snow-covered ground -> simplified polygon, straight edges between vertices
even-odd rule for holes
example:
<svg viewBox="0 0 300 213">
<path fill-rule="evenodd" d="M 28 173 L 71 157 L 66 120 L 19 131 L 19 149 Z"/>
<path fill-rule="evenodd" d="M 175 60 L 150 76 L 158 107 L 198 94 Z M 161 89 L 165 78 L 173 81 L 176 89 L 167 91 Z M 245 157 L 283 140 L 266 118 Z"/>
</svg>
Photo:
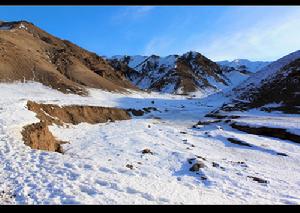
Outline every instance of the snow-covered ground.
<svg viewBox="0 0 300 213">
<path fill-rule="evenodd" d="M 247 134 L 233 129 L 225 123 L 214 123 L 198 128 L 192 128 L 204 115 L 222 104 L 225 100 L 221 93 L 206 97 L 191 98 L 166 94 L 137 92 L 125 94 L 110 93 L 90 88 L 90 97 L 82 97 L 75 95 L 66 95 L 36 83 L 0 84 L 0 204 L 166 204 L 300 204 L 300 148 L 298 144 L 278 139 Z M 141 117 L 134 117 L 130 120 L 90 125 L 92 124 L 83 123 L 67 127 L 51 126 L 50 130 L 57 138 L 71 142 L 64 145 L 65 154 L 35 150 L 25 145 L 22 140 L 21 131 L 23 126 L 38 121 L 34 113 L 25 108 L 27 100 L 64 105 L 76 104 L 128 108 L 156 107 L 159 111 L 152 112 Z M 207 166 L 198 173 L 188 171 L 192 165 L 187 161 L 191 158 L 198 158 Z M 226 140 L 230 137 L 240 139 L 254 145 L 249 147 L 232 144 Z M 291 120 L 297 124 L 297 117 L 279 115 L 283 125 Z M 254 181 L 247 176 L 261 177 L 269 182 L 265 184 Z M 150 149 L 153 154 L 142 154 L 143 149 Z M 276 152 L 284 153 L 289 156 L 275 155 Z M 125 166 L 132 165 L 133 170 Z M 300 128 L 292 124 L 292 128 Z M 254 113 L 255 117 L 260 113 Z"/>
</svg>

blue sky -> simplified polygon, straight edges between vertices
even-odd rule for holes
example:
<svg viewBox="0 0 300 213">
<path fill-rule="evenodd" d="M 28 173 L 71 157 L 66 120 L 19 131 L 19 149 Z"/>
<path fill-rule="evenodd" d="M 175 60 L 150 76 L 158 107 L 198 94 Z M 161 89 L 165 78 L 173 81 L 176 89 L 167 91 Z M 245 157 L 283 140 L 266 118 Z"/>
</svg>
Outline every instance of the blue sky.
<svg viewBox="0 0 300 213">
<path fill-rule="evenodd" d="M 69 40 L 84 48 L 102 55 L 110 56 L 122 54 L 133 55 L 141 54 L 146 55 L 155 54 L 163 56 L 171 54 L 181 54 L 190 50 L 198 51 L 213 60 L 232 60 L 238 58 L 246 58 L 252 60 L 275 60 L 293 51 L 300 49 L 300 7 L 294 6 L 281 7 L 277 6 L 254 7 L 246 6 L 79 6 L 10 6 L 0 6 L 0 20 L 8 21 L 17 20 L 27 20 L 56 36 Z"/>
</svg>

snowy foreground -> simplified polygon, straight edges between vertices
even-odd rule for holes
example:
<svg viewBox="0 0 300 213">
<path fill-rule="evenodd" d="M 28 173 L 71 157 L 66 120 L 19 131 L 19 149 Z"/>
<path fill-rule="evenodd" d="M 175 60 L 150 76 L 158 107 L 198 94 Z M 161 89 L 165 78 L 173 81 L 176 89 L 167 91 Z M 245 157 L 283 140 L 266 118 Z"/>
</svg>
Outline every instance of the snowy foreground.
<svg viewBox="0 0 300 213">
<path fill-rule="evenodd" d="M 0 204 L 300 204 L 300 145 L 293 142 L 266 137 L 247 134 L 233 129 L 225 123 L 214 123 L 198 128 L 192 128 L 204 115 L 222 104 L 226 99 L 219 94 L 208 97 L 190 98 L 152 93 L 115 94 L 93 89 L 90 90 L 90 97 L 82 97 L 74 95 L 66 95 L 37 83 L 0 84 Z M 84 123 L 67 127 L 51 126 L 50 130 L 59 139 L 71 142 L 62 146 L 66 154 L 33 150 L 23 143 L 21 134 L 22 126 L 39 121 L 33 112 L 26 110 L 27 99 L 41 103 L 89 105 L 139 109 L 139 108 L 155 106 L 159 111 L 150 113 L 140 117 L 134 117 L 130 120 L 93 125 Z M 255 110 L 240 120 L 254 125 L 270 123 L 290 128 L 294 133 L 299 132 L 300 117 L 282 114 L 257 112 Z M 197 157 L 207 166 L 198 173 L 189 171 L 190 165 L 188 159 Z M 227 142 L 229 136 L 248 142 L 252 147 L 241 146 Z M 269 183 L 258 183 L 247 176 L 253 176 L 265 179 Z M 154 154 L 142 154 L 142 149 L 150 149 Z M 286 153 L 289 156 L 281 156 L 273 153 Z M 126 167 L 127 164 L 132 165 L 133 169 Z M 206 181 L 200 177 L 207 177 Z"/>
</svg>

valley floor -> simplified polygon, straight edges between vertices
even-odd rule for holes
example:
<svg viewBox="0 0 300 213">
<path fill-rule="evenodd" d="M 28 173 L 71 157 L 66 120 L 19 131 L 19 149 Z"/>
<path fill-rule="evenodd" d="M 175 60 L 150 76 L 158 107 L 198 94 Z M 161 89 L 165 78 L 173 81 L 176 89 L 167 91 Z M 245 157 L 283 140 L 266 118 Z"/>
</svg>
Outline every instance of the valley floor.
<svg viewBox="0 0 300 213">
<path fill-rule="evenodd" d="M 193 128 L 193 126 L 209 112 L 222 104 L 225 100 L 221 93 L 207 97 L 190 98 L 179 96 L 154 93 L 143 93 L 119 94 L 90 89 L 90 97 L 82 97 L 75 95 L 66 95 L 36 83 L 23 83 L 7 84 L 1 83 L 0 89 L 0 204 L 300 204 L 300 144 L 285 140 L 249 134 L 234 129 L 226 122 L 213 123 Z M 75 104 L 138 109 L 145 107 L 155 107 L 159 110 L 128 120 L 97 124 L 82 123 L 78 125 L 59 126 L 51 125 L 50 130 L 57 138 L 69 142 L 63 145 L 64 154 L 35 150 L 23 144 L 21 130 L 25 125 L 39 121 L 33 112 L 26 109 L 27 100 L 63 105 Z M 257 111 L 251 111 L 240 115 L 237 121 L 255 125 L 273 125 L 282 127 L 299 134 L 300 115 L 284 115 L 280 113 L 268 113 Z M 190 167 L 198 160 L 206 165 L 198 172 L 190 172 Z M 244 141 L 252 146 L 247 146 L 231 143 L 228 138 Z M 150 149 L 151 153 L 142 154 L 143 149 Z"/>
</svg>

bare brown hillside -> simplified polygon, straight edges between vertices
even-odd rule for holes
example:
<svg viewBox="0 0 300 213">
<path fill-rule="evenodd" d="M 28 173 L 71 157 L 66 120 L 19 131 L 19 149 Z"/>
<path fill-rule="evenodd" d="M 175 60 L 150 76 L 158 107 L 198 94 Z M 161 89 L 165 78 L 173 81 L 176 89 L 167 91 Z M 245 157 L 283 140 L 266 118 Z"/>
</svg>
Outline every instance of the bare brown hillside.
<svg viewBox="0 0 300 213">
<path fill-rule="evenodd" d="M 85 86 L 88 87 L 98 88 L 110 91 L 122 91 L 126 88 L 136 88 L 126 78 L 122 72 L 116 70 L 108 64 L 106 60 L 96 54 L 83 49 L 68 41 L 53 36 L 30 23 L 25 21 L 17 22 L 0 22 L 0 80 L 5 82 L 14 81 L 23 81 L 32 80 L 37 81 L 66 93 L 86 94 Z"/>
</svg>

